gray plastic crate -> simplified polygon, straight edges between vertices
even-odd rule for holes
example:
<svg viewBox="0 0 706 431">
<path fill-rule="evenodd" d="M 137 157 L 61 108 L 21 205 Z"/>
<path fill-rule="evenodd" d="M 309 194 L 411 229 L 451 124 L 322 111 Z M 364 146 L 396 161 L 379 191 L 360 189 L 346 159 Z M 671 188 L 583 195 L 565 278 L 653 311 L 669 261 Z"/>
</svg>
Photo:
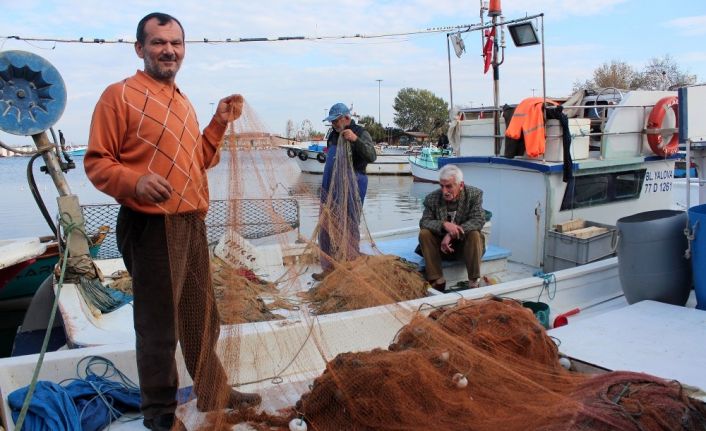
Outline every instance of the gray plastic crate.
<svg viewBox="0 0 706 431">
<path fill-rule="evenodd" d="M 544 272 L 551 272 L 576 266 L 602 259 L 615 254 L 615 250 L 617 243 L 617 229 L 613 226 L 587 221 L 585 227 L 595 226 L 607 228 L 608 232 L 589 238 L 578 238 L 562 233 L 551 230 L 547 232 L 545 240 L 545 249 Z"/>
</svg>

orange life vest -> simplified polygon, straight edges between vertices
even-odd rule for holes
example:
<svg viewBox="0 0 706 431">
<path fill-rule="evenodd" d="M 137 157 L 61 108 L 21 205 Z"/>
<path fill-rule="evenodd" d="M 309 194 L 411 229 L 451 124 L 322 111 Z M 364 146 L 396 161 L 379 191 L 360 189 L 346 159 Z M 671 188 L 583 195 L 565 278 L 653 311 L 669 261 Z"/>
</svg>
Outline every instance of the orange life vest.
<svg viewBox="0 0 706 431">
<path fill-rule="evenodd" d="M 545 152 L 545 130 L 542 106 L 545 99 L 537 97 L 523 99 L 515 110 L 514 114 L 506 131 L 505 136 L 515 139 L 524 138 L 526 154 L 531 157 L 537 157 Z M 558 103 L 548 99 L 546 101 L 551 104 L 558 105 Z"/>
</svg>

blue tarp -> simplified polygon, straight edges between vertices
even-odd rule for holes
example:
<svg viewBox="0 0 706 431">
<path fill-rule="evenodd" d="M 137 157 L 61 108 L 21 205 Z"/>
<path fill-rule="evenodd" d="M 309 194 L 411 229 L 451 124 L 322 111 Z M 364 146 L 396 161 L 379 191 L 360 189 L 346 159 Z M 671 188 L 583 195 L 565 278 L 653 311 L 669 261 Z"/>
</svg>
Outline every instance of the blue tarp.
<svg viewBox="0 0 706 431">
<path fill-rule="evenodd" d="M 75 379 L 65 386 L 46 381 L 37 382 L 22 430 L 27 431 L 97 431 L 106 427 L 112 420 L 109 405 L 116 411 L 117 415 L 133 411 L 139 411 L 140 403 L 139 389 L 129 388 L 122 384 L 94 375 L 90 375 L 83 379 Z M 23 387 L 11 393 L 8 397 L 8 402 L 12 411 L 13 421 L 17 421 L 22 405 L 29 387 Z M 108 404 L 102 400 L 98 393 L 103 395 Z"/>
</svg>

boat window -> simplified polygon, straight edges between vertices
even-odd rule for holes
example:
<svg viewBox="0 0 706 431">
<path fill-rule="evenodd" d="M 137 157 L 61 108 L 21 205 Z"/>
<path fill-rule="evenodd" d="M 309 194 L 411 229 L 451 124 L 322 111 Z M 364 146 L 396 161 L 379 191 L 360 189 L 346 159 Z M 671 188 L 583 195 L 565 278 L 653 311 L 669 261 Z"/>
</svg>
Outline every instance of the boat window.
<svg viewBox="0 0 706 431">
<path fill-rule="evenodd" d="M 606 204 L 612 202 L 639 198 L 645 175 L 646 169 L 634 171 L 578 176 L 571 179 L 567 185 L 560 210 L 567 210 Z"/>
</svg>

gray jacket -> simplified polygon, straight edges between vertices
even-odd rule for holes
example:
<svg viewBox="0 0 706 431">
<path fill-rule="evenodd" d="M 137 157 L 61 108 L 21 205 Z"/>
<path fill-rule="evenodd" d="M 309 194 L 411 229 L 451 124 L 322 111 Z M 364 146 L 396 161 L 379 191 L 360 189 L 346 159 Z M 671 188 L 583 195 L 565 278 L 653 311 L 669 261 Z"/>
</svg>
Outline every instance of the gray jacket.
<svg viewBox="0 0 706 431">
<path fill-rule="evenodd" d="M 485 212 L 482 206 L 482 198 L 483 194 L 482 190 L 472 186 L 466 185 L 460 192 L 457 210 L 454 222 L 462 227 L 466 233 L 473 231 L 480 231 L 485 223 Z M 446 201 L 443 198 L 442 191 L 439 189 L 426 196 L 424 203 L 424 209 L 420 224 L 420 229 L 427 229 L 439 236 L 447 234 L 442 224 L 447 221 L 448 210 Z"/>
</svg>

